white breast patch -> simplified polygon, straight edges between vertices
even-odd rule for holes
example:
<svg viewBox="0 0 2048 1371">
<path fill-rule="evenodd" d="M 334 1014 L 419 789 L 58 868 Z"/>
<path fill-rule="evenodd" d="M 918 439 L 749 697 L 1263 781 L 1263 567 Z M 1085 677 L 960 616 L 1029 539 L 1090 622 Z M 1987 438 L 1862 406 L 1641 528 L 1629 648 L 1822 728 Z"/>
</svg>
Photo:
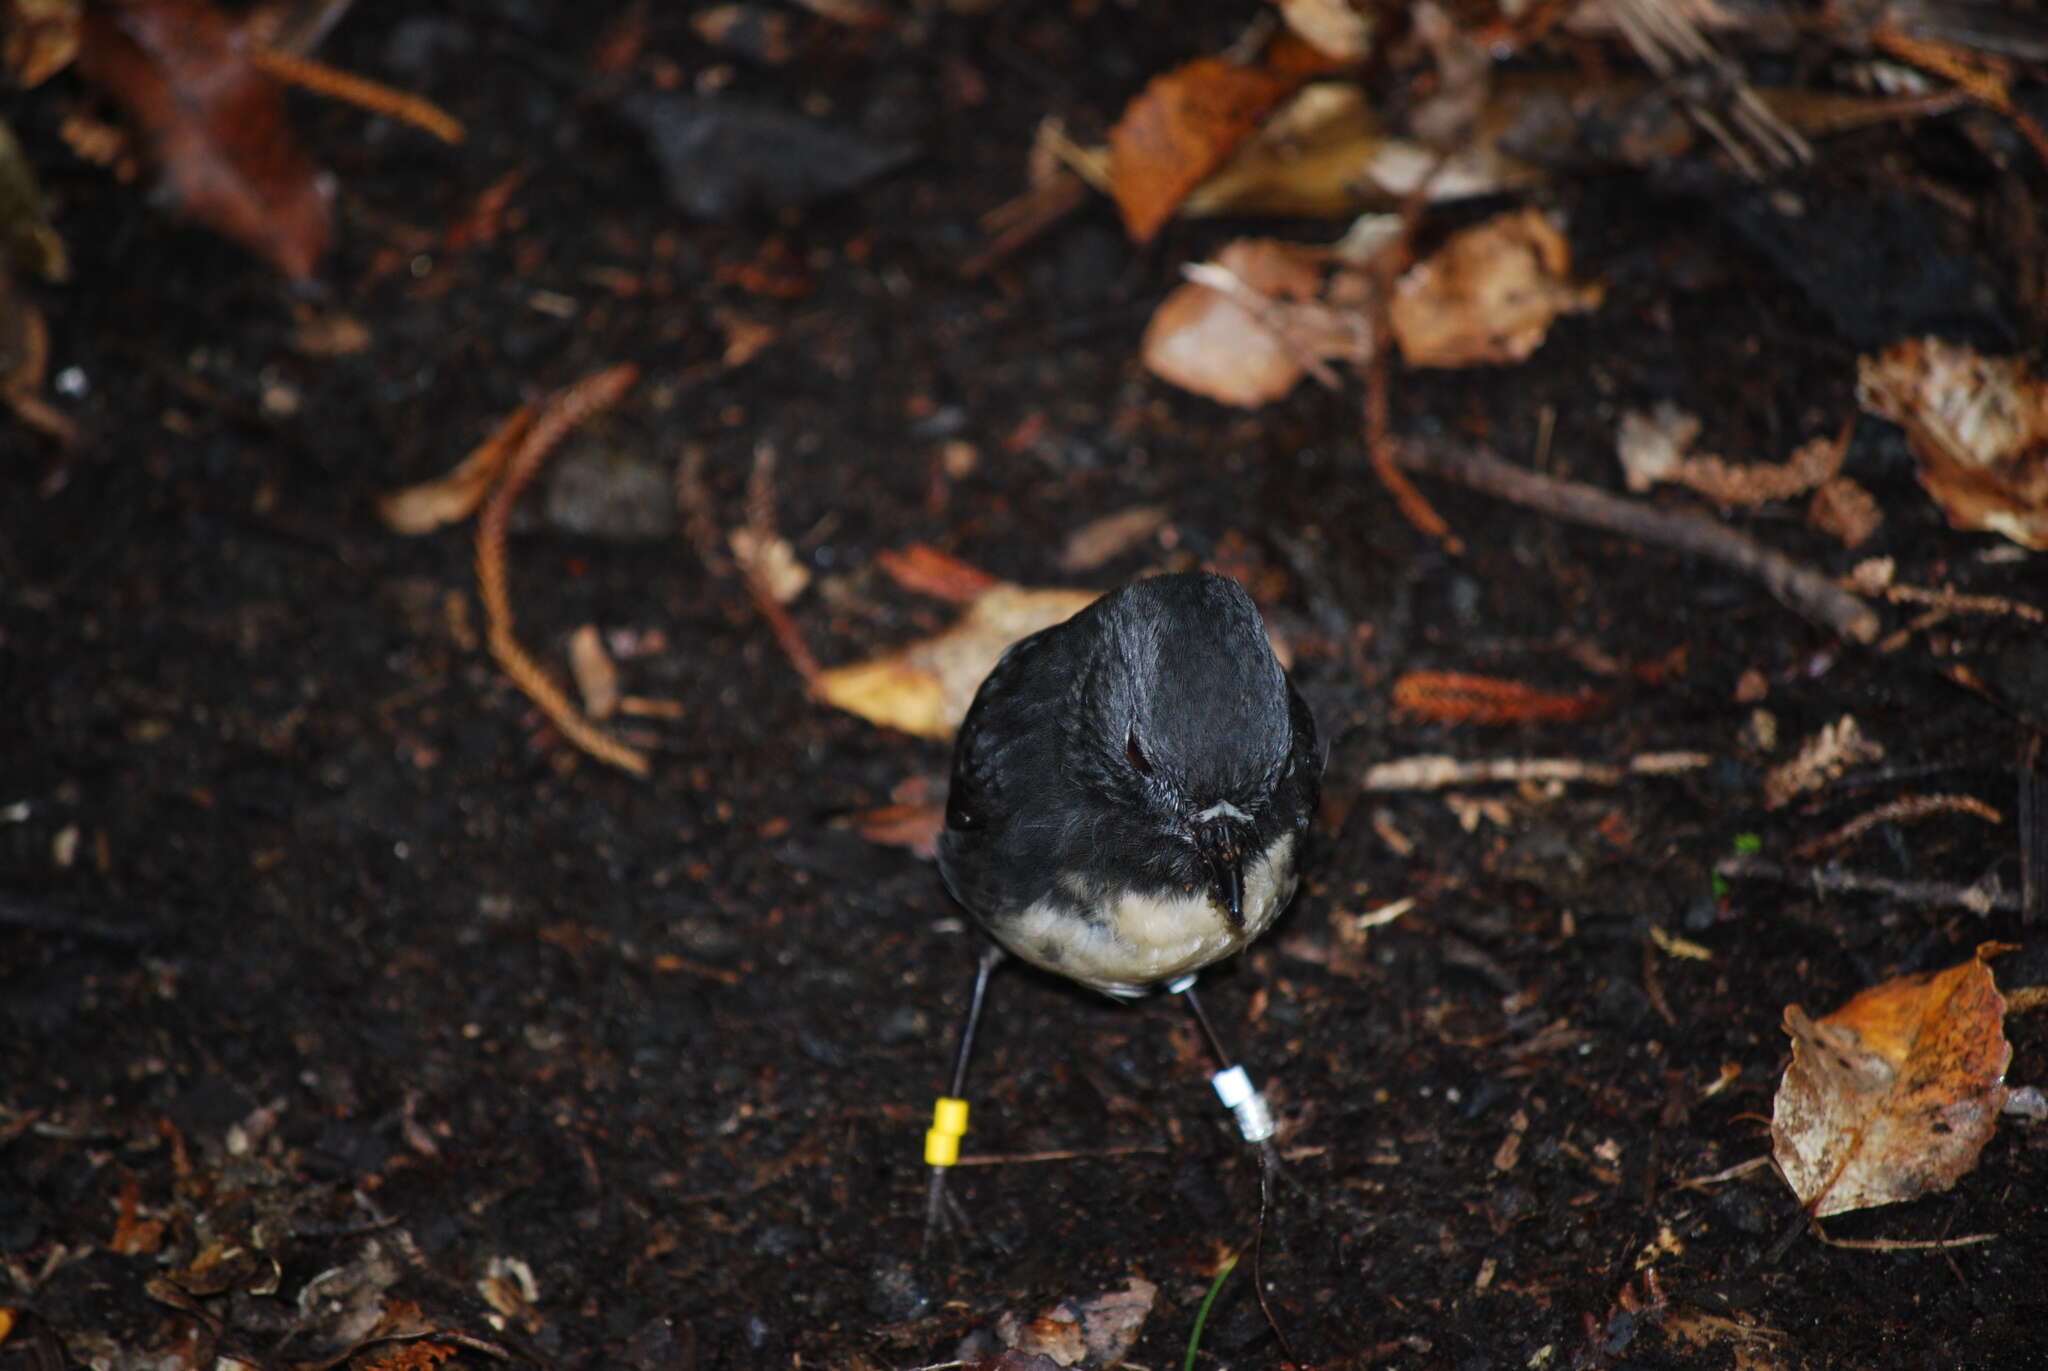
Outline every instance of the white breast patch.
<svg viewBox="0 0 2048 1371">
<path fill-rule="evenodd" d="M 1107 892 L 1092 892 L 1100 919 L 1079 919 L 1058 901 L 1040 901 L 994 932 L 1010 951 L 1032 963 L 1110 994 L 1136 995 L 1155 984 L 1204 967 L 1241 949 L 1263 933 L 1294 893 L 1296 882 L 1294 863 L 1295 834 L 1282 833 L 1245 871 L 1244 929 L 1232 930 L 1206 888 L 1183 894 L 1118 894 L 1112 904 Z M 1076 899 L 1085 897 L 1063 880 Z"/>
</svg>

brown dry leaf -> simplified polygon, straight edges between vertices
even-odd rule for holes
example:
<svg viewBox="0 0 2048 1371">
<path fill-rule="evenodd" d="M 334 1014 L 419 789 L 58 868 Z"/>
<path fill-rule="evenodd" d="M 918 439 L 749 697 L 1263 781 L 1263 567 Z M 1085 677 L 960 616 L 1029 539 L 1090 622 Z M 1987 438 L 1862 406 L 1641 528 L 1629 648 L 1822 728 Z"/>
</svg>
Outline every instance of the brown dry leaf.
<svg viewBox="0 0 2048 1371">
<path fill-rule="evenodd" d="M 572 674 L 583 702 L 584 711 L 593 720 L 606 720 L 617 712 L 621 703 L 618 670 L 605 648 L 600 632 L 594 624 L 584 623 L 572 633 L 569 644 L 569 657 Z"/>
<path fill-rule="evenodd" d="M 785 537 L 748 525 L 735 527 L 728 535 L 728 543 L 735 560 L 777 604 L 789 604 L 809 585 L 810 572 L 797 558 L 791 545 Z"/>
<path fill-rule="evenodd" d="M 1170 514 L 1164 506 L 1147 505 L 1133 507 L 1098 518 L 1069 535 L 1058 558 L 1058 565 L 1063 572 L 1078 575 L 1094 570 L 1156 535 L 1168 522 Z"/>
<path fill-rule="evenodd" d="M 1182 199 L 1228 158 L 1260 122 L 1299 83 L 1295 77 L 1260 68 L 1238 66 L 1216 57 L 1203 57 L 1153 79 L 1127 106 L 1110 135 L 1112 190 L 1130 238 L 1141 243 L 1150 241 L 1177 209 Z"/>
<path fill-rule="evenodd" d="M 1317 82 L 1306 87 L 1283 105 L 1224 164 L 1186 195 L 1179 212 L 1190 217 L 1243 214 L 1323 218 L 1355 213 L 1373 198 L 1374 188 L 1366 169 L 1389 138 L 1360 87 L 1350 82 Z"/>
<path fill-rule="evenodd" d="M 1570 279 L 1570 252 L 1562 233 L 1542 212 L 1532 207 L 1505 214 L 1455 234 L 1435 254 L 1406 273 L 1397 284 L 1391 306 L 1391 327 L 1409 366 L 1450 367 L 1520 362 L 1536 350 L 1556 316 L 1597 308 L 1605 292 L 1599 283 L 1579 283 Z"/>
<path fill-rule="evenodd" d="M 2048 383 L 2034 376 L 2022 358 L 1986 358 L 1964 345 L 1931 338 L 1904 340 L 1880 354 L 1858 359 L 1858 401 L 1864 410 L 1902 425 L 1919 464 L 1919 480 L 1956 528 L 1995 532 L 2031 550 L 2048 550 Z"/>
<path fill-rule="evenodd" d="M 1098 597 L 1099 592 L 1067 589 L 1029 589 L 1003 583 L 981 595 L 951 628 L 878 657 L 822 671 L 814 687 L 818 696 L 827 703 L 882 725 L 927 738 L 949 739 L 965 715 L 977 688 L 1012 642 L 1068 618 Z"/>
<path fill-rule="evenodd" d="M 281 84 L 251 62 L 251 47 L 234 21 L 207 0 L 119 0 L 87 10 L 77 62 L 80 73 L 124 105 L 149 143 L 180 213 L 233 238 L 296 280 L 311 278 L 331 235 L 331 184 L 300 148 L 287 125 Z"/>
<path fill-rule="evenodd" d="M 8 0 L 4 61 L 9 72 L 23 89 L 32 88 L 73 62 L 79 47 L 83 0 Z"/>
<path fill-rule="evenodd" d="M 522 405 L 454 468 L 442 477 L 378 497 L 378 512 L 388 528 L 400 534 L 416 536 L 470 516 L 501 474 L 509 457 L 524 441 L 534 416 L 533 404 Z"/>
<path fill-rule="evenodd" d="M 877 563 L 902 589 L 959 604 L 970 604 L 1001 582 L 994 575 L 925 543 L 916 543 L 899 550 L 880 550 L 876 556 Z"/>
<path fill-rule="evenodd" d="M 1329 57 L 1346 61 L 1356 61 L 1365 57 L 1371 49 L 1372 24 L 1346 0 L 1274 0 L 1283 20 L 1289 29 L 1312 47 Z"/>
<path fill-rule="evenodd" d="M 1987 943 L 1973 960 L 1943 971 L 1899 977 L 1868 990 L 1816 1023 L 1795 1004 L 1786 1007 L 1783 1025 L 1793 1040 L 1793 1056 L 1776 1096 L 1772 1129 L 1774 1158 L 1796 1197 L 1817 1217 L 1906 1200 L 1949 1188 L 1972 1167 L 1992 1133 L 2006 1093 L 2003 1077 L 2013 1051 L 2003 1032 L 2005 1005 L 1984 958 L 2004 949 Z"/>
<path fill-rule="evenodd" d="M 1336 384 L 1325 363 L 1329 358 L 1365 362 L 1373 353 L 1370 320 L 1361 303 L 1370 281 L 1363 271 L 1339 270 L 1325 284 L 1323 272 L 1332 255 L 1326 250 L 1266 239 L 1239 239 L 1224 247 L 1216 261 L 1187 269 L 1191 281 L 1166 297 L 1148 324 L 1140 352 L 1146 367 L 1168 382 L 1226 404 L 1252 408 L 1284 395 L 1307 373 L 1328 385 Z"/>
<path fill-rule="evenodd" d="M 854 824 L 863 839 L 872 844 L 888 847 L 903 847 L 921 860 L 935 860 L 937 840 L 944 826 L 945 806 L 943 800 L 934 802 L 892 804 L 862 811 L 854 815 Z"/>
<path fill-rule="evenodd" d="M 997 1322 L 995 1334 L 1011 1351 L 1049 1359 L 1062 1368 L 1086 1361 L 1091 1366 L 1116 1367 L 1131 1349 L 1156 1299 L 1157 1286 L 1141 1277 L 1132 1277 L 1125 1290 L 1105 1292 L 1091 1297 L 1062 1299 L 1028 1322 L 1013 1313 L 1006 1313 Z"/>
<path fill-rule="evenodd" d="M 1769 772 L 1764 778 L 1762 790 L 1766 808 L 1780 808 L 1798 795 L 1818 789 L 1843 774 L 1850 766 L 1880 760 L 1886 753 L 1881 743 L 1865 738 L 1853 716 L 1846 715 L 1808 739 L 1794 758 Z"/>
</svg>

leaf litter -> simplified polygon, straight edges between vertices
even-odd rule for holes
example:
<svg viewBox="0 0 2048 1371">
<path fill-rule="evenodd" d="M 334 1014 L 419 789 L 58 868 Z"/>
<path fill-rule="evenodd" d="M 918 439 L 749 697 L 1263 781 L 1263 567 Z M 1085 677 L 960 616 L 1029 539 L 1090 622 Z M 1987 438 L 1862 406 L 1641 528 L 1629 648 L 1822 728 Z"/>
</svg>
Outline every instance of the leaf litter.
<svg viewBox="0 0 2048 1371">
<path fill-rule="evenodd" d="M 1987 943 L 1973 959 L 1946 970 L 1902 976 L 1873 987 L 1816 1022 L 1797 1005 L 1786 1006 L 1783 1025 L 1793 1044 L 1793 1058 L 1778 1088 L 1772 1122 L 1773 1155 L 1789 1187 L 1815 1218 L 1907 1200 L 1950 1188 L 1974 1167 L 2004 1104 L 2012 1047 L 2002 1031 L 2006 1009 L 1986 959 L 2007 948 Z"/>
</svg>

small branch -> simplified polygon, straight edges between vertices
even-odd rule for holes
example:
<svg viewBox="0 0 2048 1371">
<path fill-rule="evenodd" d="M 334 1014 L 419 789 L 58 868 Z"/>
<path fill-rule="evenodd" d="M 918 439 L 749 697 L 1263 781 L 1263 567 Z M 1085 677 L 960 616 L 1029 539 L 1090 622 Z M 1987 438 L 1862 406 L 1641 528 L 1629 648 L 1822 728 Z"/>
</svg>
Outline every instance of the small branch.
<svg viewBox="0 0 2048 1371">
<path fill-rule="evenodd" d="M 1025 1153 L 963 1155 L 957 1159 L 957 1166 L 989 1166 L 1070 1161 L 1143 1154 L 1165 1154 L 1171 1149 L 1159 1144 L 1128 1144 L 1089 1149 L 1056 1149 Z"/>
<path fill-rule="evenodd" d="M 1826 577 L 1737 530 L 1699 516 L 1660 509 L 1579 483 L 1542 476 L 1514 465 L 1481 448 L 1410 442 L 1401 447 L 1401 463 L 1410 469 L 1435 474 L 1548 514 L 1718 561 L 1759 580 L 1789 608 L 1843 638 L 1865 645 L 1875 641 L 1879 631 L 1879 617 L 1863 599 L 1845 590 Z"/>
<path fill-rule="evenodd" d="M 1788 855 L 1798 861 L 1809 860 L 1823 852 L 1844 846 L 1869 829 L 1883 823 L 1913 821 L 1943 812 L 1968 814 L 1995 825 L 2003 822 L 2003 816 L 1998 810 L 1984 801 L 1968 794 L 1935 794 L 1903 797 L 1858 816 L 1834 831 L 1793 848 Z"/>
<path fill-rule="evenodd" d="M 1422 755 L 1376 764 L 1368 769 L 1360 787 L 1369 792 L 1438 790 L 1470 785 L 1533 782 L 1570 782 L 1615 786 L 1631 776 L 1671 775 L 1699 769 L 1711 763 L 1712 757 L 1701 753 L 1643 753 L 1619 765 L 1572 758 L 1494 758 L 1467 761 L 1445 755 Z"/>
<path fill-rule="evenodd" d="M 1714 874 L 1729 879 L 1746 879 L 1804 886 L 1816 894 L 1847 893 L 1869 893 L 1885 895 L 1906 904 L 1961 908 L 1980 916 L 1993 912 L 2014 912 L 2020 908 L 2020 900 L 1992 876 L 1968 886 L 1945 882 L 1901 879 L 1831 867 L 1799 869 L 1759 858 L 1735 857 L 1717 862 Z"/>
</svg>

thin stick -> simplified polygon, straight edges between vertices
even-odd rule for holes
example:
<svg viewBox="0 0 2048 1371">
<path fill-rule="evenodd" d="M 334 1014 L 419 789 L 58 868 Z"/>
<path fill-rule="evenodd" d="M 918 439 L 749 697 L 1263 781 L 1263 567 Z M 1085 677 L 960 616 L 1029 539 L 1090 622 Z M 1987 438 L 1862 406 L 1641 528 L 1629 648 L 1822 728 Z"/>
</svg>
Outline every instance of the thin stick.
<svg viewBox="0 0 2048 1371">
<path fill-rule="evenodd" d="M 2022 906 L 2019 896 L 2003 889 L 1996 880 L 1985 880 L 1966 886 L 1946 882 L 1892 878 L 1873 873 L 1842 870 L 1831 867 L 1800 870 L 1757 858 L 1737 857 L 1717 862 L 1714 874 L 1731 879 L 1755 879 L 1808 887 L 1816 894 L 1843 893 L 1872 893 L 1887 896 L 1902 903 L 1935 907 L 1958 907 L 1980 916 L 1990 912 L 2015 912 Z"/>
<path fill-rule="evenodd" d="M 1715 560 L 1762 581 L 1766 588 L 1789 608 L 1843 638 L 1866 645 L 1877 639 L 1880 625 L 1876 612 L 1863 600 L 1822 575 L 1737 530 L 1699 516 L 1664 510 L 1577 483 L 1542 476 L 1510 463 L 1481 448 L 1410 442 L 1401 447 L 1401 462 L 1410 469 L 1435 474 L 1549 514 Z"/>
<path fill-rule="evenodd" d="M 572 701 L 517 640 L 508 584 L 505 537 L 511 509 L 548 454 L 576 425 L 618 401 L 638 376 L 633 364 L 620 364 L 589 376 L 554 394 L 543 406 L 477 521 L 475 566 L 486 615 L 488 644 L 493 659 L 569 741 L 599 760 L 637 776 L 645 776 L 651 767 L 646 756 L 590 723 Z"/>
<path fill-rule="evenodd" d="M 1161 1144 L 1125 1144 L 1091 1148 L 1053 1149 L 1026 1153 L 962 1155 L 954 1164 L 958 1167 L 1048 1163 L 1127 1156 L 1170 1153 L 1171 1149 Z"/>
</svg>

